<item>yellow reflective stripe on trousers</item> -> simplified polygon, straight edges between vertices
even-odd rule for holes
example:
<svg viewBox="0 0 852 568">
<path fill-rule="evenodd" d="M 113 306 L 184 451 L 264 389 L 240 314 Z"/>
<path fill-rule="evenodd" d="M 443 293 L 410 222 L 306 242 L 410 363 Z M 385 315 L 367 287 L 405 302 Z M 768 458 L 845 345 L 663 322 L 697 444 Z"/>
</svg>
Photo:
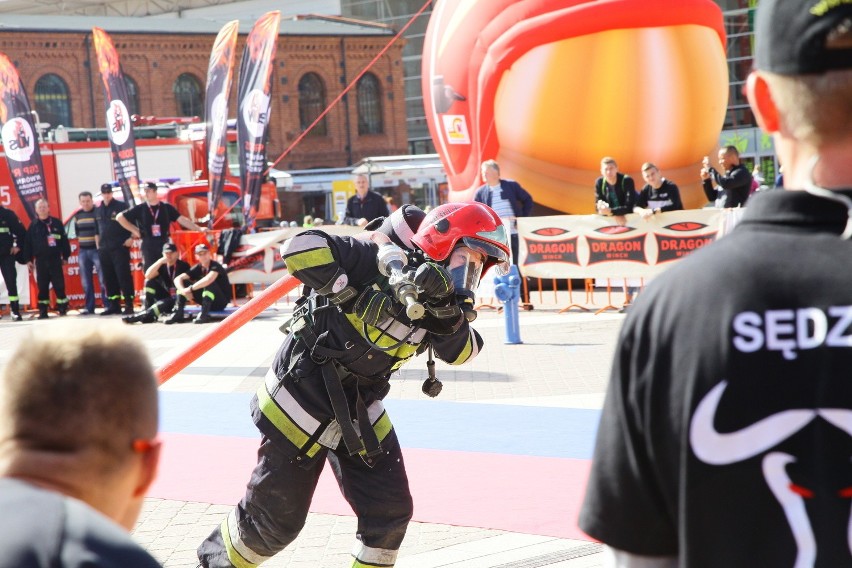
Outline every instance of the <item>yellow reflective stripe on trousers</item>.
<svg viewBox="0 0 852 568">
<path fill-rule="evenodd" d="M 299 449 L 303 449 L 310 441 L 309 435 L 304 432 L 278 405 L 270 396 L 264 383 L 257 391 L 259 408 L 265 417 L 289 440 Z M 314 443 L 305 453 L 308 457 L 312 457 L 319 451 L 321 447 L 318 443 Z"/>
<path fill-rule="evenodd" d="M 223 542 L 225 546 L 226 553 L 231 564 L 237 568 L 254 568 L 259 565 L 250 562 L 243 557 L 237 550 L 232 539 L 229 523 L 230 515 L 223 520 L 220 526 Z"/>
<path fill-rule="evenodd" d="M 395 564 L 398 554 L 398 550 L 369 547 L 360 542 L 358 542 L 352 552 L 354 559 L 353 568 L 366 568 L 389 567 Z"/>
</svg>

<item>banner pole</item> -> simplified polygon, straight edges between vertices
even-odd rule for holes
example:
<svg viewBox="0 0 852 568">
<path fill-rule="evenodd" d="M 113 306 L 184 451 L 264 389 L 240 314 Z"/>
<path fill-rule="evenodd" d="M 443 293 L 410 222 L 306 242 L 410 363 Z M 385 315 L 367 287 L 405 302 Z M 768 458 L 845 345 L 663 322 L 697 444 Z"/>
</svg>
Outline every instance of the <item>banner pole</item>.
<svg viewBox="0 0 852 568">
<path fill-rule="evenodd" d="M 166 382 L 201 356 L 233 333 L 283 296 L 298 286 L 301 282 L 291 275 L 286 275 L 235 311 L 220 323 L 212 327 L 198 338 L 184 351 L 155 371 L 159 385 Z"/>
</svg>

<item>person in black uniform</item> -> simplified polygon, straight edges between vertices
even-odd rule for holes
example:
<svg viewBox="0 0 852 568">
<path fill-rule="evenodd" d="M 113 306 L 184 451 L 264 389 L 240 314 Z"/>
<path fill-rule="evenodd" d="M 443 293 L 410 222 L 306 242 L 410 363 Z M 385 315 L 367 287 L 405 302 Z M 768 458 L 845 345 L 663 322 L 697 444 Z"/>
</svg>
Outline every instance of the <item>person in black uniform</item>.
<svg viewBox="0 0 852 568">
<path fill-rule="evenodd" d="M 21 321 L 17 283 L 16 257 L 23 246 L 25 240 L 26 230 L 15 213 L 11 210 L 0 205 L 0 275 L 4 280 L 9 298 L 10 309 L 13 321 Z"/>
<path fill-rule="evenodd" d="M 709 201 L 713 202 L 716 208 L 731 208 L 745 206 L 750 194 L 753 179 L 752 175 L 740 161 L 739 152 L 735 146 L 728 146 L 719 150 L 718 155 L 718 161 L 724 173 L 718 171 L 710 165 L 709 157 L 704 157 L 702 168 L 700 172 L 704 192 Z"/>
<path fill-rule="evenodd" d="M 185 216 L 181 215 L 173 205 L 159 200 L 156 183 L 148 182 L 145 187 L 144 193 L 145 201 L 118 215 L 117 221 L 136 238 L 141 238 L 143 262 L 146 271 L 155 262 L 161 257 L 163 245 L 170 241 L 170 224 L 176 222 L 187 230 L 207 232 L 207 228 L 202 228 Z"/>
<path fill-rule="evenodd" d="M 258 565 L 290 544 L 303 527 L 314 491 L 326 459 L 330 462 L 344 495 L 359 519 L 353 567 L 393 566 L 412 513 L 412 502 L 399 441 L 381 401 L 389 391 L 389 376 L 414 354 L 428 350 L 454 366 L 470 360 L 479 353 L 483 343 L 459 306 L 457 293 L 475 290 L 482 273 L 493 264 L 508 271 L 510 250 L 507 233 L 495 211 L 477 202 L 440 205 L 424 217 L 405 205 L 383 222 L 379 231 L 366 231 L 357 237 L 337 237 L 318 230 L 307 230 L 286 242 L 281 251 L 289 273 L 300 279 L 309 291 L 298 303 L 289 331 L 252 403 L 253 420 L 263 435 L 258 462 L 243 500 L 198 548 L 199 561 L 206 568 Z M 394 291 L 416 290 L 417 300 L 428 306 L 422 319 L 398 300 Z M 399 275 L 392 267 L 402 268 L 415 248 L 419 249 L 417 267 L 411 266 L 395 287 L 384 274 Z M 427 381 L 423 391 L 435 397 L 437 381 Z"/>
<path fill-rule="evenodd" d="M 658 213 L 672 211 L 684 210 L 678 186 L 674 183 L 662 176 L 656 165 L 650 162 L 642 164 L 641 172 L 646 184 L 639 193 L 633 212 L 639 215 L 642 219 L 647 219 Z"/>
<path fill-rule="evenodd" d="M 203 324 L 211 321 L 210 312 L 223 310 L 232 299 L 232 291 L 226 269 L 216 261 L 212 259 L 212 254 L 206 244 L 199 244 L 193 249 L 199 262 L 186 272 L 175 277 L 175 285 L 177 289 L 177 301 L 174 311 L 165 322 L 166 324 L 183 323 L 189 320 L 185 315 L 184 310 L 187 300 L 192 299 L 201 306 L 200 312 L 193 322 L 197 324 Z"/>
<path fill-rule="evenodd" d="M 716 568 L 852 566 L 849 537 L 852 472 L 852 340 L 852 241 L 852 3 L 761 0 L 756 7 L 754 70 L 746 80 L 746 94 L 761 130 L 771 135 L 785 170 L 785 189 L 753 195 L 738 225 L 725 237 L 683 259 L 653 281 L 629 313 L 620 333 L 579 526 L 607 546 L 612 566 Z"/>
<path fill-rule="evenodd" d="M 370 190 L 369 183 L 367 176 L 363 174 L 357 174 L 353 176 L 353 182 L 357 193 L 348 199 L 344 218 L 342 222 L 344 224 L 354 225 L 363 227 L 368 223 L 373 220 L 380 217 L 386 217 L 390 214 L 388 205 L 380 193 Z"/>
<path fill-rule="evenodd" d="M 177 247 L 174 243 L 166 243 L 163 247 L 162 257 L 148 268 L 145 274 L 145 303 L 144 310 L 136 314 L 122 317 L 123 323 L 152 323 L 157 321 L 160 316 L 171 313 L 176 305 L 176 289 L 175 278 L 179 275 L 189 272 L 190 268 L 188 263 L 180 259 Z"/>
<path fill-rule="evenodd" d="M 50 287 L 52 284 L 56 297 L 56 308 L 61 316 L 67 315 L 68 301 L 66 296 L 63 266 L 70 256 L 71 252 L 70 244 L 61 221 L 49 215 L 49 205 L 45 199 L 40 199 L 34 204 L 37 216 L 29 226 L 25 239 L 24 255 L 29 261 L 30 269 L 35 269 L 38 294 L 39 319 L 47 319 L 50 305 Z"/>
<path fill-rule="evenodd" d="M 102 271 L 102 276 L 107 295 L 105 302 L 105 308 L 100 315 L 111 315 L 121 313 L 121 304 L 124 300 L 124 314 L 132 314 L 135 292 L 130 263 L 130 250 L 132 239 L 130 232 L 118 223 L 117 216 L 129 206 L 123 202 L 113 198 L 113 185 L 106 183 L 101 186 L 102 203 L 96 207 L 96 217 L 99 233 L 98 250 Z"/>
</svg>

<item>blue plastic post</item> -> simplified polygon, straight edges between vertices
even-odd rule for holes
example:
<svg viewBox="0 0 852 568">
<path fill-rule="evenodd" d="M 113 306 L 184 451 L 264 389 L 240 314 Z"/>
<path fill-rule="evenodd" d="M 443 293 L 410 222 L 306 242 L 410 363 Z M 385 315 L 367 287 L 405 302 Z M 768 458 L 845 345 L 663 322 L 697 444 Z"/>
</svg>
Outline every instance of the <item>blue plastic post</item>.
<svg viewBox="0 0 852 568">
<path fill-rule="evenodd" d="M 521 282 L 517 266 L 512 265 L 509 274 L 495 277 L 494 281 L 495 285 L 495 296 L 504 306 L 505 339 L 504 343 L 509 344 L 521 344 L 519 325 L 518 302 L 520 295 L 520 286 Z"/>
</svg>

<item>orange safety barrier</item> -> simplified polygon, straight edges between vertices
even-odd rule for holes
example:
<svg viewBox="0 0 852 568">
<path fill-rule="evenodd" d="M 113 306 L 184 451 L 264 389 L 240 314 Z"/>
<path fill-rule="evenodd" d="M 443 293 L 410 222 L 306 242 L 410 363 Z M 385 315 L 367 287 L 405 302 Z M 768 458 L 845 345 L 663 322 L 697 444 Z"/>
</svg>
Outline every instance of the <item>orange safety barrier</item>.
<svg viewBox="0 0 852 568">
<path fill-rule="evenodd" d="M 293 276 L 287 275 L 280 279 L 258 295 L 254 297 L 218 324 L 211 327 L 197 339 L 184 351 L 158 369 L 156 373 L 159 384 L 163 384 L 245 324 L 290 291 L 297 287 L 301 282 Z"/>
</svg>

